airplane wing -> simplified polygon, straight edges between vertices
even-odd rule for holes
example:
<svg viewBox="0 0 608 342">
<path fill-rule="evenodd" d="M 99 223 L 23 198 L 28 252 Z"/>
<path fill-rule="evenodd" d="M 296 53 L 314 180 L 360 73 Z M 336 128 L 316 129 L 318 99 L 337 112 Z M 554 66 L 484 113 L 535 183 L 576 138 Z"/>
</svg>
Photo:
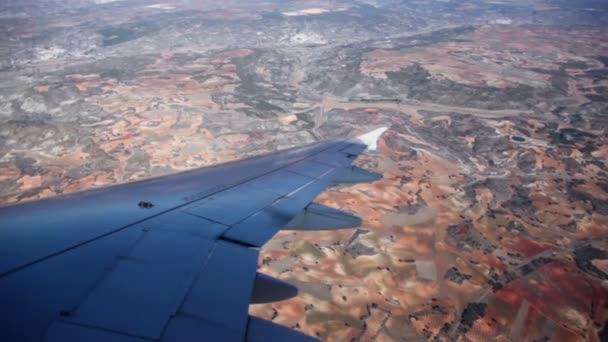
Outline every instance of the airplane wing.
<svg viewBox="0 0 608 342">
<path fill-rule="evenodd" d="M 384 129 L 377 129 L 357 139 L 327 141 L 220 165 L 137 182 L 98 189 L 0 208 L 0 341 L 168 341 L 308 341 L 312 338 L 274 323 L 248 315 L 249 304 L 287 299 L 297 294 L 297 289 L 291 285 L 257 272 L 258 249 L 280 229 L 333 229 L 357 226 L 362 221 L 352 214 L 314 203 L 315 197 L 331 184 L 365 182 L 380 179 L 380 175 L 350 164 L 367 146 L 372 150 Z"/>
</svg>

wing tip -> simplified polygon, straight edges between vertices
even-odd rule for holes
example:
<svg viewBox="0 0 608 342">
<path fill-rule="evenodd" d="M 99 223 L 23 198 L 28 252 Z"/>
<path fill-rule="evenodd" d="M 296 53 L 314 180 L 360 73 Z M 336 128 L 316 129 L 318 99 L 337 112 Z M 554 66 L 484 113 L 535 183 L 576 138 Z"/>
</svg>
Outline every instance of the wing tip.
<svg viewBox="0 0 608 342">
<path fill-rule="evenodd" d="M 377 147 L 377 143 L 382 134 L 387 130 L 388 130 L 388 127 L 381 127 L 376 129 L 375 129 L 359 136 L 357 139 L 366 145 L 368 151 L 376 151 Z"/>
</svg>

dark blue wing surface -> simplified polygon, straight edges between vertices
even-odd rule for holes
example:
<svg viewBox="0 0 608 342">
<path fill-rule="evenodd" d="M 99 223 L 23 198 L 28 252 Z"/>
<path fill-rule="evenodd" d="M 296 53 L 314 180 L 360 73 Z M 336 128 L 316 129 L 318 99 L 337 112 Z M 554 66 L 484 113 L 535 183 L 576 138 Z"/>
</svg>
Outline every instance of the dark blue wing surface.
<svg viewBox="0 0 608 342">
<path fill-rule="evenodd" d="M 296 229 L 341 228 L 359 224 L 360 220 L 351 214 L 312 203 L 315 197 L 333 182 L 351 182 L 377 179 L 377 175 L 351 166 L 352 160 L 371 143 L 362 139 L 329 141 L 221 165 L 138 182 L 89 191 L 7 207 L 0 208 L 0 341 L 188 341 L 192 340 L 235 341 L 262 341 L 271 336 L 307 341 L 310 337 L 247 315 L 250 302 L 284 299 L 296 293 L 292 286 L 257 273 L 258 249 L 282 228 Z"/>
</svg>

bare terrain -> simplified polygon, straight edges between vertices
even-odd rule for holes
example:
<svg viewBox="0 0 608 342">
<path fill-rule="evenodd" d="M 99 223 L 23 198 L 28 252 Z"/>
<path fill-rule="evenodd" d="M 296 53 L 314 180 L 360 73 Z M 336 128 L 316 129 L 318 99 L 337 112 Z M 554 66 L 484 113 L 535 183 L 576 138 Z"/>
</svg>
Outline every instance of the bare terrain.
<svg viewBox="0 0 608 342">
<path fill-rule="evenodd" d="M 29 0 L 0 4 L 0 204 L 6 205 L 213 164 L 339 136 L 352 136 L 380 126 L 391 127 L 380 142 L 378 153 L 359 157 L 359 164 L 385 174 L 377 183 L 332 187 L 318 201 L 358 213 L 365 221 L 359 229 L 327 232 L 281 232 L 261 250 L 260 271 L 296 284 L 301 294 L 287 301 L 250 307 L 252 313 L 329 341 L 489 341 L 608 341 L 608 4 L 605 0 L 469 1 L 251 1 Z"/>
</svg>

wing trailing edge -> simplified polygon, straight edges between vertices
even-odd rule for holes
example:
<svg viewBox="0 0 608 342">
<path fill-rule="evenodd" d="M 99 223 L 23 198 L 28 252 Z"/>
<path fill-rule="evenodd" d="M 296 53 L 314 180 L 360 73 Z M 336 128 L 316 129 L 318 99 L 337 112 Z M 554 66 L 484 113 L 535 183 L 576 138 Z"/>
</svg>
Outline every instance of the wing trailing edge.
<svg viewBox="0 0 608 342">
<path fill-rule="evenodd" d="M 262 273 L 257 272 L 256 278 L 251 300 L 251 304 L 269 303 L 288 299 L 297 295 L 298 291 L 297 287 Z"/>
<path fill-rule="evenodd" d="M 287 230 L 331 230 L 357 227 L 361 224 L 362 220 L 358 217 L 348 212 L 333 208 L 313 202 L 310 204 L 303 210 L 291 221 L 283 228 Z"/>
<path fill-rule="evenodd" d="M 353 166 L 346 169 L 341 174 L 336 177 L 333 182 L 339 184 L 359 183 L 372 182 L 382 179 L 382 175 L 378 173 L 367 170 L 357 166 Z"/>
<path fill-rule="evenodd" d="M 388 128 L 382 127 L 362 135 L 355 139 L 351 140 L 351 144 L 340 150 L 342 156 L 350 160 L 347 166 L 342 160 L 316 158 L 321 164 L 334 166 L 338 169 L 332 174 L 330 183 L 322 182 L 322 186 L 326 187 L 332 184 L 350 184 L 374 182 L 382 178 L 381 174 L 350 164 L 363 150 L 376 151 L 378 139 Z M 362 219 L 352 213 L 320 204 L 315 202 L 309 202 L 299 213 L 283 226 L 282 230 L 299 230 L 303 231 L 330 230 L 358 227 L 362 223 Z M 285 327 L 257 317 L 250 316 L 247 331 L 246 341 L 256 342 L 261 341 L 275 340 L 297 342 L 318 341 L 316 339 Z M 283 295 L 278 295 L 279 293 L 290 294 L 290 285 L 258 272 L 258 276 L 252 297 L 252 303 L 269 302 L 287 299 L 293 296 Z"/>
</svg>

